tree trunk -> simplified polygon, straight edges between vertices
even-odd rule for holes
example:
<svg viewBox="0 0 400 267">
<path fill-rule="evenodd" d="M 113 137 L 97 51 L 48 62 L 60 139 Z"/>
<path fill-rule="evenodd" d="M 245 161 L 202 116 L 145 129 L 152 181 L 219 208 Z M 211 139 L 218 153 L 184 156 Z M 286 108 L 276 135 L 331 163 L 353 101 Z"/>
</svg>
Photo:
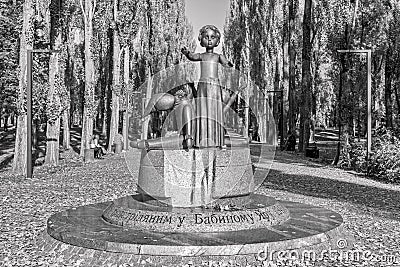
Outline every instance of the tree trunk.
<svg viewBox="0 0 400 267">
<path fill-rule="evenodd" d="M 147 68 L 147 78 L 148 76 L 146 91 L 146 96 L 145 107 L 147 107 L 149 101 L 152 95 L 152 83 L 151 70 L 149 65 L 148 63 L 146 64 Z M 141 139 L 147 139 L 148 133 L 148 127 L 150 119 L 150 116 L 147 116 L 142 123 L 142 135 Z"/>
<path fill-rule="evenodd" d="M 112 53 L 113 49 L 112 45 L 109 45 L 108 48 L 106 57 L 105 70 L 105 85 L 104 104 L 103 117 L 102 134 L 106 136 L 108 136 L 107 132 L 108 133 L 110 121 L 110 99 L 112 98 L 110 90 L 110 88 L 112 84 L 112 71 L 111 73 L 112 68 L 111 63 L 112 65 Z M 107 39 L 109 43 L 111 43 L 113 39 L 113 31 L 112 29 L 108 29 L 107 35 Z"/>
<path fill-rule="evenodd" d="M 33 29 L 33 24 L 34 9 L 32 0 L 25 0 L 23 8 L 23 22 L 20 38 L 20 46 L 19 65 L 20 69 L 19 80 L 19 87 L 17 103 L 17 108 L 18 112 L 15 144 L 13 166 L 13 171 L 16 173 L 26 175 L 27 157 L 27 117 L 24 104 L 26 96 L 27 72 L 27 49 L 33 49 L 33 38 L 34 34 Z"/>
<path fill-rule="evenodd" d="M 64 150 L 68 150 L 71 148 L 70 141 L 70 123 L 69 119 L 70 115 L 70 111 L 69 108 L 68 108 L 63 111 L 62 119 L 63 125 L 63 146 Z"/>
<path fill-rule="evenodd" d="M 310 38 L 311 32 L 311 20 L 312 0 L 305 0 L 305 4 L 303 22 L 303 38 L 302 61 L 302 102 L 300 116 L 300 128 L 299 147 L 299 151 L 304 151 L 309 145 L 310 130 L 311 110 L 312 94 L 311 87 L 312 89 L 311 68 L 311 57 L 312 47 Z"/>
<path fill-rule="evenodd" d="M 104 105 L 103 103 L 104 107 L 103 114 L 102 118 L 103 116 L 102 129 L 102 134 L 105 135 L 107 134 L 107 108 L 108 100 L 108 96 L 107 92 L 106 92 L 104 100 Z"/>
<path fill-rule="evenodd" d="M 129 84 L 130 71 L 129 66 L 130 68 L 130 50 L 128 45 L 126 48 L 125 46 L 124 69 L 124 81 L 126 89 L 125 98 L 125 105 L 126 103 L 123 119 L 123 125 L 122 132 L 124 140 L 124 149 L 127 150 L 128 148 L 127 141 L 128 143 L 128 129 L 127 125 L 128 121 L 127 117 L 129 108 L 129 92 L 128 88 Z"/>
<path fill-rule="evenodd" d="M 245 122 L 243 135 L 247 138 L 249 135 L 249 110 L 250 94 L 248 86 L 243 92 L 245 101 L 244 114 Z M 245 58 L 244 63 L 245 61 L 246 67 L 245 67 L 247 74 L 247 81 L 251 81 L 251 77 L 250 58 L 250 47 L 247 45 L 244 50 Z M 246 21 L 245 26 L 246 24 L 245 31 L 245 43 L 248 44 L 250 43 L 250 35 L 248 25 Z"/>
<path fill-rule="evenodd" d="M 67 86 L 71 84 L 68 83 L 69 77 L 65 77 L 68 75 L 67 68 L 70 67 L 68 62 L 69 58 L 67 46 L 61 47 L 62 51 L 61 56 L 62 60 L 61 62 L 60 81 L 62 84 L 62 90 L 60 93 L 62 97 L 63 94 L 62 100 L 63 98 L 62 105 L 62 112 L 61 117 L 62 121 L 63 135 L 62 146 L 65 152 L 71 148 L 70 140 L 71 114 L 70 116 L 71 110 L 71 92 L 69 86 Z M 68 43 L 68 39 L 64 41 Z"/>
<path fill-rule="evenodd" d="M 38 130 L 40 121 L 38 120 L 33 120 L 32 127 L 32 146 L 34 149 L 36 151 L 38 147 L 38 136 L 39 132 Z"/>
<path fill-rule="evenodd" d="M 392 61 L 391 59 L 393 56 L 389 47 L 386 52 L 385 69 L 385 110 L 386 116 L 385 120 L 387 129 L 388 128 L 392 128 L 393 126 L 393 108 L 392 89 L 392 65 L 391 67 Z"/>
<path fill-rule="evenodd" d="M 289 77 L 288 98 L 289 102 L 288 113 L 288 121 L 289 131 L 292 132 L 296 129 L 296 113 L 297 108 L 296 101 L 296 74 L 295 70 L 296 64 L 296 49 L 295 45 L 296 41 L 295 34 L 295 20 L 296 20 L 298 0 L 289 0 L 289 42 L 288 46 L 289 62 Z"/>
<path fill-rule="evenodd" d="M 93 17 L 95 8 L 91 0 L 85 0 L 81 0 L 82 7 L 82 11 L 84 14 L 85 34 L 84 38 L 85 58 L 85 94 L 84 98 L 83 119 L 80 156 L 84 157 L 84 150 L 90 148 L 90 142 L 92 137 L 93 131 L 93 120 L 95 108 L 94 105 L 94 85 L 95 79 L 94 74 L 94 63 L 92 51 L 93 49 L 92 45 L 93 33 Z M 83 5 L 83 1 L 84 1 L 84 8 Z"/>
<path fill-rule="evenodd" d="M 46 148 L 45 164 L 52 166 L 57 166 L 59 162 L 59 145 L 60 123 L 60 116 L 58 112 L 60 109 L 61 102 L 60 101 L 60 88 L 58 88 L 60 76 L 60 72 L 59 53 L 52 53 L 50 57 L 49 66 L 49 89 L 47 99 L 47 107 L 52 111 L 47 114 Z M 61 41 L 61 34 L 59 31 L 55 40 L 54 49 L 60 49 Z M 52 31 L 57 31 L 57 29 L 52 29 Z"/>
<path fill-rule="evenodd" d="M 283 145 L 284 141 L 283 139 L 284 133 L 282 132 L 283 124 L 283 116 L 282 118 L 283 111 L 280 110 L 281 104 L 280 106 L 280 101 L 284 101 L 281 99 L 281 95 L 279 91 L 281 87 L 281 74 L 279 70 L 280 68 L 279 64 L 279 60 L 280 59 L 276 58 L 276 68 L 274 80 L 274 89 L 275 93 L 273 95 L 273 106 L 274 116 L 275 120 L 279 123 L 276 126 L 278 130 L 276 131 L 280 134 L 277 136 L 277 140 L 280 140 L 280 146 L 281 150 L 283 149 Z"/>
<path fill-rule="evenodd" d="M 27 116 L 25 115 L 18 115 L 17 118 L 17 124 L 15 144 L 14 157 L 13 166 L 13 170 L 16 174 L 20 174 L 25 176 L 28 173 L 26 172 L 27 166 Z"/>
<path fill-rule="evenodd" d="M 53 166 L 57 166 L 59 163 L 59 145 L 60 123 L 60 117 L 58 117 L 55 121 L 49 122 L 47 122 L 47 128 L 46 135 L 47 139 L 46 144 L 46 149 L 45 164 L 48 165 Z"/>
<path fill-rule="evenodd" d="M 398 88 L 394 88 L 395 97 L 397 105 L 397 115 L 399 119 L 400 117 L 400 95 L 399 90 Z M 400 127 L 400 125 L 395 125 L 398 127 Z M 399 120 L 396 121 L 399 122 Z"/>
<path fill-rule="evenodd" d="M 101 84 L 100 87 L 101 92 L 100 93 L 99 107 L 97 117 L 97 123 L 96 128 L 101 130 L 102 134 L 105 134 L 106 132 L 105 120 L 106 112 L 105 113 L 106 108 L 107 82 L 107 74 L 108 76 L 107 69 L 108 60 L 107 57 L 108 57 L 107 53 L 104 55 L 102 55 L 102 58 L 106 58 L 105 63 L 101 62 L 100 67 L 99 80 Z"/>
<path fill-rule="evenodd" d="M 274 146 L 276 146 L 278 145 L 277 140 L 277 126 L 274 119 L 272 115 L 273 115 L 272 112 L 268 112 L 267 119 L 268 126 L 267 127 L 267 144 Z M 270 98 L 268 98 L 268 105 L 272 104 L 271 103 Z"/>
<path fill-rule="evenodd" d="M 115 137 L 118 132 L 119 124 L 119 106 L 120 98 L 119 94 L 120 78 L 120 46 L 118 32 L 117 28 L 115 26 L 113 33 L 113 73 L 112 96 L 112 110 L 110 130 L 108 146 L 108 151 L 112 151 L 113 146 Z M 116 22 L 118 15 L 118 0 L 114 0 L 114 19 Z"/>
<path fill-rule="evenodd" d="M 282 44 L 282 77 L 281 88 L 280 88 L 283 92 L 284 109 L 283 114 L 283 135 L 286 140 L 288 130 L 289 108 L 289 22 L 288 11 L 287 13 L 288 8 L 287 1 L 284 1 L 283 7 L 284 13 L 284 23 L 283 27 L 284 27 L 283 33 Z"/>
</svg>

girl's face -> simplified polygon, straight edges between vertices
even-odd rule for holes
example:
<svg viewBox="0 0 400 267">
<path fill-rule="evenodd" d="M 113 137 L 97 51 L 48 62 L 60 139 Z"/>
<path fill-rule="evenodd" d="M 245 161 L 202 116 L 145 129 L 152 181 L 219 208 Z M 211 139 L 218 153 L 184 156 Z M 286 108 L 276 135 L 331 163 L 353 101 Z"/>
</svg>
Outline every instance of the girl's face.
<svg viewBox="0 0 400 267">
<path fill-rule="evenodd" d="M 209 48 L 213 48 L 219 45 L 219 39 L 216 33 L 211 29 L 207 29 L 207 31 L 202 34 L 201 41 L 201 45 L 204 47 Z"/>
</svg>

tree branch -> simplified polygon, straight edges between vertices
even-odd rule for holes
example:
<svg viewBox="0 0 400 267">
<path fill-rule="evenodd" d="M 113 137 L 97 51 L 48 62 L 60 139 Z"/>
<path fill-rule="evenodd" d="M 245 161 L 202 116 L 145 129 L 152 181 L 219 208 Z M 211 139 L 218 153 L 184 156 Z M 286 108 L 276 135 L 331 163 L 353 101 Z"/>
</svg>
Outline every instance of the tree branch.
<svg viewBox="0 0 400 267">
<path fill-rule="evenodd" d="M 90 19 L 93 19 L 95 12 L 97 4 L 97 0 L 94 0 L 93 3 L 92 10 L 91 11 L 91 15 Z"/>
<path fill-rule="evenodd" d="M 122 46 L 122 50 L 121 48 L 118 56 L 118 60 L 122 59 L 121 58 L 122 53 L 125 51 L 126 47 L 125 45 L 123 48 Z"/>
<path fill-rule="evenodd" d="M 86 25 L 88 21 L 87 18 L 85 11 L 84 5 L 83 4 L 83 0 L 78 1 L 80 2 L 80 6 L 84 17 L 84 24 Z"/>
</svg>

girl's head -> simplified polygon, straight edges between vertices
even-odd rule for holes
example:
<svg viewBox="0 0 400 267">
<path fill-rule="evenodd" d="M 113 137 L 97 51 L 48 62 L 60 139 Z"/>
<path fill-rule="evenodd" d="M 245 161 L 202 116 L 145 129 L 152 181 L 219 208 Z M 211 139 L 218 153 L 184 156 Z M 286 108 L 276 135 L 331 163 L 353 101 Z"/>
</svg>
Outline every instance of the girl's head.
<svg viewBox="0 0 400 267">
<path fill-rule="evenodd" d="M 206 25 L 201 28 L 199 33 L 198 40 L 200 41 L 200 45 L 204 47 L 214 47 L 218 46 L 219 42 L 220 42 L 221 34 L 217 27 L 216 27 L 213 25 Z"/>
</svg>

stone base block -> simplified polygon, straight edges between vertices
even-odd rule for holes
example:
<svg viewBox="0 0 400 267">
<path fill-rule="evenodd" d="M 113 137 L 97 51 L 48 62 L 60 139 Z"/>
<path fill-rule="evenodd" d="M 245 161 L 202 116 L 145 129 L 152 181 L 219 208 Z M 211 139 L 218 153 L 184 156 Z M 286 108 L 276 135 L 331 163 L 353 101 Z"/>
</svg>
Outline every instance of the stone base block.
<svg viewBox="0 0 400 267">
<path fill-rule="evenodd" d="M 211 205 L 216 199 L 243 196 L 248 195 L 254 191 L 254 181 L 249 148 L 215 149 L 166 150 L 158 150 L 142 151 L 138 182 L 138 188 L 141 193 L 151 196 L 157 199 L 167 199 L 169 204 L 175 207 L 195 207 Z"/>
</svg>

